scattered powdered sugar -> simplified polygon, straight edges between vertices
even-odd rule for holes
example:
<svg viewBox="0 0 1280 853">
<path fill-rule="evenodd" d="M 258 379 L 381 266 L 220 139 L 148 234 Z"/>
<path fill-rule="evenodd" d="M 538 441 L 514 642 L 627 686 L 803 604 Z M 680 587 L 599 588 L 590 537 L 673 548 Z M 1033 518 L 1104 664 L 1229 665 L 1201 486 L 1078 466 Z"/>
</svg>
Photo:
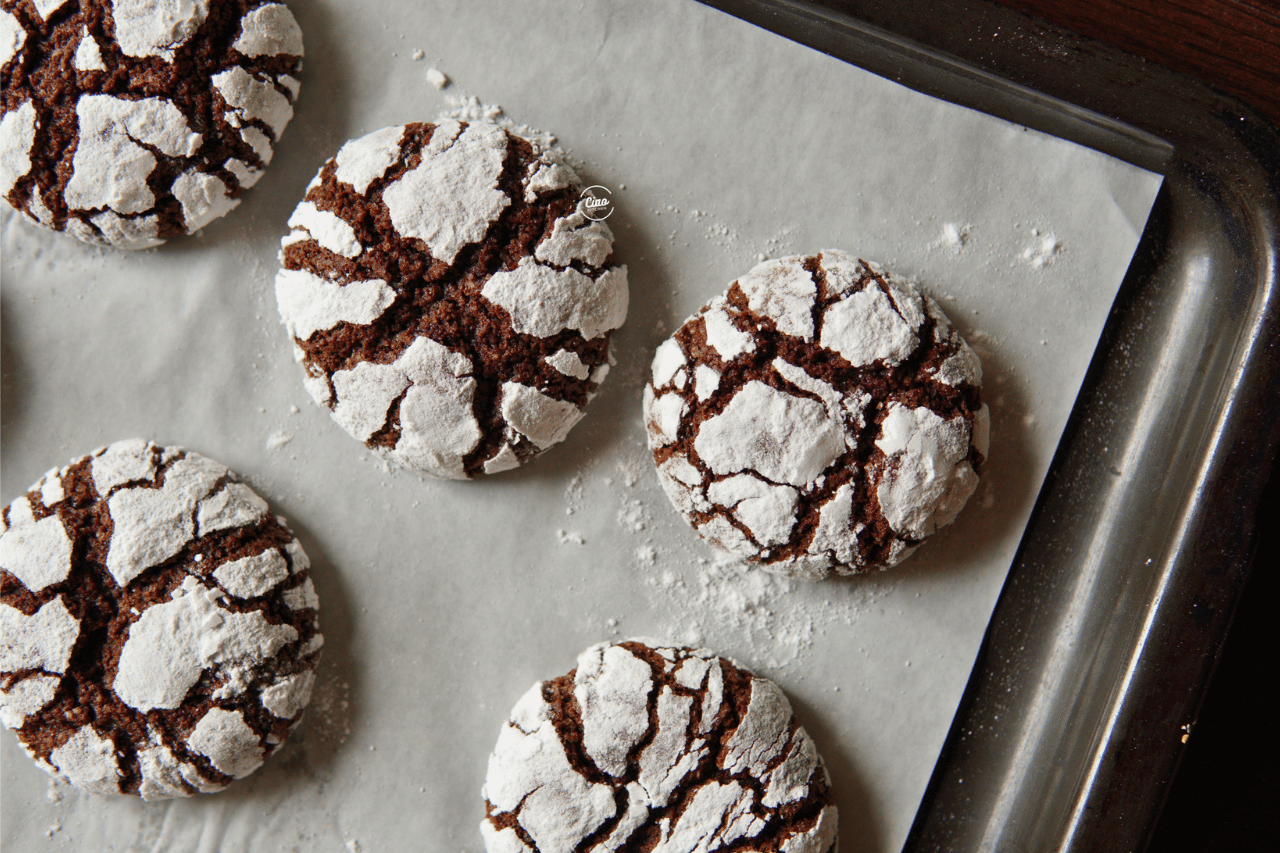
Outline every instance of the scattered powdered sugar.
<svg viewBox="0 0 1280 853">
<path fill-rule="evenodd" d="M 455 119 L 470 123 L 479 122 L 493 123 L 531 142 L 539 153 L 556 146 L 556 135 L 514 121 L 504 113 L 502 106 L 484 103 L 476 97 L 461 93 L 446 96 L 446 102 L 450 105 L 440 119 Z M 436 69 L 430 69 L 427 74 L 427 81 L 437 88 L 445 88 L 451 81 Z M 431 75 L 432 70 L 439 75 L 439 83 Z"/>
<path fill-rule="evenodd" d="M 934 245 L 949 249 L 957 254 L 961 253 L 969 243 L 972 229 L 971 225 L 948 222 L 943 224 L 940 239 Z"/>
<path fill-rule="evenodd" d="M 1038 269 L 1051 266 L 1064 249 L 1064 245 L 1051 230 L 1043 232 L 1039 229 L 1032 228 L 1031 234 L 1036 239 L 1025 248 L 1020 257 L 1022 262 L 1034 268 Z"/>
<path fill-rule="evenodd" d="M 820 599 L 800 594 L 810 586 L 720 555 L 715 561 L 697 560 L 690 571 L 682 571 L 673 563 L 645 580 L 671 617 L 668 633 L 686 643 L 699 644 L 714 636 L 717 645 L 749 648 L 751 661 L 774 670 L 804 663 L 817 638 L 832 624 L 853 625 L 861 612 L 895 588 L 893 578 L 865 578 L 855 586 L 846 583 L 832 586 L 832 595 Z"/>
<path fill-rule="evenodd" d="M 630 498 L 623 496 L 622 505 L 616 516 L 618 526 L 631 532 L 636 533 L 643 531 L 651 520 L 647 506 L 638 499 Z"/>
<path fill-rule="evenodd" d="M 338 745 L 344 744 L 352 733 L 351 720 L 351 685 L 335 677 L 332 670 L 322 666 L 316 677 L 312 699 L 307 711 L 308 733 L 324 741 L 332 742 Z"/>
<path fill-rule="evenodd" d="M 556 536 L 561 544 L 568 544 L 585 545 L 585 540 L 580 532 L 572 531 L 568 531 L 562 528 L 557 530 Z"/>
<path fill-rule="evenodd" d="M 686 644 L 745 649 L 744 657 L 761 666 L 775 670 L 805 663 L 816 640 L 833 625 L 852 625 L 864 611 L 895 588 L 896 580 L 888 573 L 864 576 L 855 585 L 842 583 L 816 586 L 757 568 L 712 551 L 696 541 L 676 536 L 679 519 L 667 512 L 652 513 L 655 505 L 665 511 L 666 499 L 656 484 L 647 453 L 639 446 L 617 463 L 616 472 L 596 480 L 616 502 L 616 525 L 636 544 L 628 546 L 634 571 L 642 578 L 654 611 L 665 615 L 658 633 Z M 565 492 L 573 512 L 590 502 L 579 474 Z M 607 628 L 616 633 L 615 619 Z"/>
</svg>

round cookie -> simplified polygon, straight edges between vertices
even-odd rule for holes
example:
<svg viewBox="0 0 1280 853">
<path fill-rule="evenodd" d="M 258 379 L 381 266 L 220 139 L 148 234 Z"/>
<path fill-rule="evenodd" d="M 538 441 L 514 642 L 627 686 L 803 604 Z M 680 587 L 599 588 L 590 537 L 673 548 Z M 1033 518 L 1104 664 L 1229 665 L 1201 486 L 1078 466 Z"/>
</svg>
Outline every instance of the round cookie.
<svg viewBox="0 0 1280 853">
<path fill-rule="evenodd" d="M 50 472 L 0 513 L 0 719 L 44 770 L 87 791 L 162 799 L 215 791 L 253 772 L 287 737 L 309 699 L 322 640 L 316 621 L 318 605 L 302 546 L 262 500 L 222 465 L 191 452 L 136 440 L 119 442 Z"/>
<path fill-rule="evenodd" d="M 697 313 L 657 349 L 644 395 L 644 418 L 660 481 L 671 501 L 706 541 L 779 574 L 811 578 L 884 569 L 901 561 L 938 528 L 951 523 L 977 486 L 977 469 L 988 453 L 989 413 L 979 399 L 981 363 L 931 298 L 919 294 L 909 282 L 844 252 L 828 250 L 811 257 L 796 256 L 760 263 Z"/>
<path fill-rule="evenodd" d="M 609 336 L 625 320 L 628 298 L 626 267 L 615 264 L 610 229 L 577 210 L 581 188 L 574 173 L 551 153 L 495 125 L 448 120 L 384 128 L 345 144 L 321 169 L 291 217 L 276 281 L 277 304 L 311 395 L 351 435 L 399 466 L 456 480 L 515 468 L 565 437 L 609 370 Z"/>
<path fill-rule="evenodd" d="M 480 824 L 487 853 L 546 853 L 575 850 L 609 853 L 624 851 L 702 851 L 726 849 L 784 853 L 829 853 L 836 849 L 837 809 L 832 803 L 829 778 L 812 739 L 796 721 L 780 688 L 709 652 L 636 640 L 592 646 L 579 656 L 576 669 L 565 676 L 536 684 L 517 702 L 489 760 L 484 791 L 487 817 Z"/>
<path fill-rule="evenodd" d="M 35 222 L 91 243 L 133 249 L 155 246 L 173 236 L 193 232 L 236 207 L 243 192 L 257 182 L 272 157 L 272 146 L 292 116 L 303 49 L 300 29 L 286 6 L 272 0 L 4 0 L 0 15 L 0 196 Z"/>
</svg>

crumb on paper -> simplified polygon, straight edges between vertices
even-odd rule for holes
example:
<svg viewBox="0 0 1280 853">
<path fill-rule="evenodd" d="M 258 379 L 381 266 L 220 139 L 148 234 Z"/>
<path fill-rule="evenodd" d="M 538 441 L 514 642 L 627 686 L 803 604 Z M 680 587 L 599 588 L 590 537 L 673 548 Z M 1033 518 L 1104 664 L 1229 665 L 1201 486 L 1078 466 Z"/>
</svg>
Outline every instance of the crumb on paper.
<svg viewBox="0 0 1280 853">
<path fill-rule="evenodd" d="M 962 251 L 969 242 L 972 226 L 968 224 L 963 224 L 947 222 L 942 227 L 942 233 L 940 244 L 958 254 Z"/>
<path fill-rule="evenodd" d="M 423 51 L 419 49 L 414 49 L 411 54 L 411 59 L 414 61 L 421 61 L 426 57 Z"/>
<path fill-rule="evenodd" d="M 274 451 L 280 449 L 292 441 L 293 436 L 283 430 L 277 430 L 268 436 L 265 445 L 266 449 L 270 451 Z"/>
<path fill-rule="evenodd" d="M 562 528 L 557 530 L 557 537 L 561 544 L 568 544 L 585 545 L 585 540 L 580 532 L 573 531 L 568 531 Z"/>
<path fill-rule="evenodd" d="M 425 76 L 428 83 L 437 89 L 444 89 L 450 82 L 448 76 L 437 68 L 432 67 L 427 70 Z"/>
<path fill-rule="evenodd" d="M 1032 245 L 1025 248 L 1021 255 L 1021 260 L 1033 268 L 1039 269 L 1050 266 L 1054 263 L 1056 257 L 1062 253 L 1064 246 L 1052 231 L 1043 232 L 1038 229 L 1032 229 L 1032 234 L 1035 239 Z"/>
<path fill-rule="evenodd" d="M 447 117 L 458 119 L 462 121 L 473 122 L 480 121 L 496 123 L 503 114 L 503 108 L 499 105 L 493 105 L 484 103 L 474 96 L 467 96 L 455 95 L 448 98 L 450 109 L 446 112 Z"/>
<path fill-rule="evenodd" d="M 634 458 L 621 460 L 617 464 L 617 469 L 621 474 L 624 485 L 629 488 L 633 488 L 637 483 L 640 475 L 639 473 L 643 464 L 642 460 Z"/>
<path fill-rule="evenodd" d="M 624 498 L 621 506 L 617 512 L 616 517 L 617 524 L 633 533 L 638 533 L 645 530 L 650 518 L 646 507 L 639 499 Z"/>
<path fill-rule="evenodd" d="M 536 151 L 540 152 L 556 147 L 556 135 L 516 122 L 506 115 L 501 105 L 487 104 L 475 96 L 457 94 L 445 96 L 449 107 L 442 115 L 443 118 L 449 118 L 467 122 L 486 122 L 495 124 L 532 143 Z M 571 160 L 570 153 L 562 148 L 557 148 L 560 153 Z M 450 84 L 448 78 L 442 75 L 446 85 Z"/>
</svg>

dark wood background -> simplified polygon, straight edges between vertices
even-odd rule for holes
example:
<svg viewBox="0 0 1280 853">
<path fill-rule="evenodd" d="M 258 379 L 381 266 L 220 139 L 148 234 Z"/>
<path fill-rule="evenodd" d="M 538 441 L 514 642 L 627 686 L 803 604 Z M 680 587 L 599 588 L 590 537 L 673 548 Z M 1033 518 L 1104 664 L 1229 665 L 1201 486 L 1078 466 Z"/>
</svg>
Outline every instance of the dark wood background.
<svg viewBox="0 0 1280 853">
<path fill-rule="evenodd" d="M 1120 48 L 1145 59 L 1207 82 L 1251 105 L 1280 127 L 1280 0 L 996 0 L 1005 5 Z M 1280 838 L 1274 850 L 1280 850 Z"/>
<path fill-rule="evenodd" d="M 1280 677 L 1280 465 L 1274 465 L 1258 518 L 1259 537 L 1254 563 L 1219 662 L 1149 848 L 1152 853 L 1191 851 L 1198 853 L 1273 853 L 1280 850 L 1280 706 L 1272 696 Z M 1198 79 L 1236 97 L 1280 127 L 1280 0 L 997 0 L 1004 5 L 1122 49 L 1141 58 Z"/>
</svg>

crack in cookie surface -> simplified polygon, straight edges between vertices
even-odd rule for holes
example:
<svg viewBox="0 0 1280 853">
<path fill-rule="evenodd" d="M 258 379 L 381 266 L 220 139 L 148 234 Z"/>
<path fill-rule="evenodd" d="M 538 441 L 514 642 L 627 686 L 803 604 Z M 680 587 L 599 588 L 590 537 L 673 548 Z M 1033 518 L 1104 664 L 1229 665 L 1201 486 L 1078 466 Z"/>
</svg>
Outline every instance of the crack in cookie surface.
<svg viewBox="0 0 1280 853">
<path fill-rule="evenodd" d="M 305 551 L 263 502 L 224 467 L 196 454 L 139 441 L 119 442 L 49 473 L 0 513 L 0 719 L 42 768 L 86 790 L 99 793 L 130 793 L 152 800 L 217 790 L 254 770 L 288 736 L 308 700 L 323 639 L 316 619 L 317 604 Z"/>
</svg>

